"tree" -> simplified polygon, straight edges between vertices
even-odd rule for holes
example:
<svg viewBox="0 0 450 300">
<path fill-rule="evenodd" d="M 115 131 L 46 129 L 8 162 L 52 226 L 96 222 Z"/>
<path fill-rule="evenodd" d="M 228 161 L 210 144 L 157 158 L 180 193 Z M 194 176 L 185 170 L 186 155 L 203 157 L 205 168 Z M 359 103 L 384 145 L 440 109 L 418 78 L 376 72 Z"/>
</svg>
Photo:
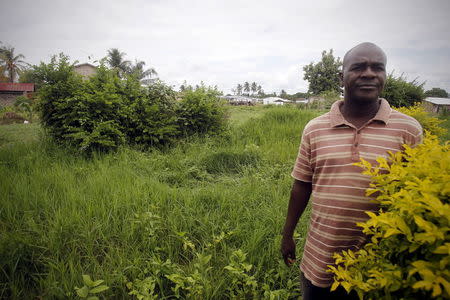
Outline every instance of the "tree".
<svg viewBox="0 0 450 300">
<path fill-rule="evenodd" d="M 287 99 L 288 98 L 288 94 L 287 93 L 283 88 L 280 93 L 280 97 L 284 99 Z"/>
<path fill-rule="evenodd" d="M 157 73 L 155 69 L 153 68 L 144 69 L 145 63 L 144 61 L 140 61 L 136 60 L 134 65 L 131 66 L 129 70 L 129 72 L 133 77 L 134 75 L 136 79 L 141 80 L 145 79 L 146 77 L 150 77 L 153 75 L 157 75 Z"/>
<path fill-rule="evenodd" d="M 244 91 L 247 92 L 247 97 L 249 94 L 250 90 L 250 86 L 249 82 L 245 82 L 244 85 Z"/>
<path fill-rule="evenodd" d="M 124 59 L 124 58 L 126 54 L 125 52 L 121 52 L 116 48 L 112 48 L 108 50 L 108 54 L 107 55 L 106 60 L 108 64 L 111 68 L 116 70 L 117 74 L 122 78 L 125 74 L 130 72 L 131 65 L 130 61 Z"/>
<path fill-rule="evenodd" d="M 408 107 L 413 105 L 417 102 L 421 102 L 424 97 L 424 93 L 423 88 L 424 82 L 420 83 L 415 79 L 411 81 L 407 81 L 403 74 L 398 77 L 394 76 L 392 73 L 387 76 L 385 85 L 384 89 L 381 94 L 381 97 L 385 98 L 389 102 L 391 106 L 398 107 Z"/>
<path fill-rule="evenodd" d="M 257 90 L 257 86 L 256 82 L 254 82 L 251 84 L 251 88 L 252 94 L 255 94 Z"/>
<path fill-rule="evenodd" d="M 425 92 L 425 97 L 434 97 L 447 98 L 448 96 L 448 94 L 446 90 L 439 88 L 432 88 L 432 89 Z"/>
<path fill-rule="evenodd" d="M 179 87 L 180 92 L 184 92 L 187 88 L 187 84 L 186 80 L 184 80 L 182 85 L 180 85 L 180 89 Z"/>
<path fill-rule="evenodd" d="M 243 86 L 240 84 L 238 84 L 236 89 L 237 91 L 237 95 L 242 95 Z"/>
<path fill-rule="evenodd" d="M 16 49 L 13 47 L 2 47 L 0 50 L 0 67 L 6 72 L 9 82 L 14 82 L 17 76 L 26 66 L 26 62 L 21 59 L 26 57 L 22 54 L 15 55 L 14 50 Z"/>
<path fill-rule="evenodd" d="M 257 92 L 258 96 L 262 96 L 264 93 L 260 84 L 259 86 L 258 84 L 257 88 Z"/>
<path fill-rule="evenodd" d="M 310 64 L 303 67 L 304 75 L 304 80 L 309 81 L 309 92 L 313 94 L 318 95 L 325 91 L 334 91 L 341 92 L 339 74 L 342 63 L 339 57 L 335 58 L 333 54 L 333 49 L 330 49 L 329 52 L 325 51 L 322 52 L 322 57 L 321 61 L 315 64 L 312 61 Z"/>
</svg>

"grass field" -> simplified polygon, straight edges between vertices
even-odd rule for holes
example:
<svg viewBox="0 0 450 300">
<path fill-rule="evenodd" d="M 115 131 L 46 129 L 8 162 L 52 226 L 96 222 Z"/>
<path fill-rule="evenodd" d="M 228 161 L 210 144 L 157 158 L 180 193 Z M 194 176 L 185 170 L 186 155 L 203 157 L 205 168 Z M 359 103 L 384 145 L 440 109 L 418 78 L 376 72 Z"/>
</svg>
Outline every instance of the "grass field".
<svg viewBox="0 0 450 300">
<path fill-rule="evenodd" d="M 0 125 L 0 187 L 2 203 L 0 210 L 0 298 L 27 299 L 74 299 L 97 290 L 85 286 L 81 275 L 88 274 L 95 280 L 102 280 L 110 288 L 95 295 L 101 298 L 127 299 L 137 297 L 210 299 L 229 298 L 289 298 L 298 295 L 298 268 L 285 268 L 279 253 L 280 233 L 284 220 L 292 180 L 289 175 L 296 155 L 302 129 L 318 113 L 290 108 L 232 107 L 230 116 L 231 130 L 221 138 L 204 138 L 181 142 L 170 149 L 146 152 L 125 148 L 114 154 L 98 155 L 88 159 L 76 155 L 44 139 L 38 124 Z M 297 237 L 300 254 L 306 227 L 306 214 L 299 224 Z"/>
</svg>

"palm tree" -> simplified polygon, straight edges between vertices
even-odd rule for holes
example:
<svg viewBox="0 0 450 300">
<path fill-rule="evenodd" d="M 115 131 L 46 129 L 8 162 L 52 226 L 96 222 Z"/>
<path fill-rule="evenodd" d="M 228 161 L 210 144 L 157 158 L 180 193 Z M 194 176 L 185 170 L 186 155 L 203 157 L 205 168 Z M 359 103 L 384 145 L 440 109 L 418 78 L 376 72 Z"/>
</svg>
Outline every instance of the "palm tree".
<svg viewBox="0 0 450 300">
<path fill-rule="evenodd" d="M 121 52 L 116 48 L 112 48 L 108 50 L 108 54 L 106 60 L 107 62 L 111 68 L 116 70 L 119 76 L 123 76 L 123 74 L 131 72 L 130 71 L 130 65 L 131 65 L 130 61 L 126 60 L 124 60 L 126 53 L 122 52 Z"/>
<path fill-rule="evenodd" d="M 243 88 L 241 84 L 238 84 L 237 87 L 237 95 L 241 96 L 240 95 L 242 94 L 242 90 Z"/>
<path fill-rule="evenodd" d="M 264 93 L 262 89 L 261 85 L 258 85 L 257 90 L 259 96 L 262 96 Z"/>
<path fill-rule="evenodd" d="M 244 85 L 244 91 L 247 92 L 247 97 L 249 95 L 250 89 L 250 84 L 247 82 L 245 82 Z"/>
<path fill-rule="evenodd" d="M 251 88 L 252 94 L 255 94 L 257 90 L 257 86 L 256 82 L 254 82 L 251 84 Z"/>
<path fill-rule="evenodd" d="M 14 53 L 15 47 L 0 47 L 0 68 L 6 72 L 9 82 L 14 82 L 17 74 L 25 68 L 27 63 L 21 59 L 25 58 L 25 56 L 21 54 L 15 55 Z"/>
<path fill-rule="evenodd" d="M 144 61 L 140 61 L 136 60 L 134 65 L 130 67 L 130 74 L 134 75 L 138 80 L 142 80 L 146 78 L 146 77 L 150 77 L 153 75 L 157 75 L 157 73 L 155 69 L 154 68 L 144 69 L 145 63 Z"/>
</svg>

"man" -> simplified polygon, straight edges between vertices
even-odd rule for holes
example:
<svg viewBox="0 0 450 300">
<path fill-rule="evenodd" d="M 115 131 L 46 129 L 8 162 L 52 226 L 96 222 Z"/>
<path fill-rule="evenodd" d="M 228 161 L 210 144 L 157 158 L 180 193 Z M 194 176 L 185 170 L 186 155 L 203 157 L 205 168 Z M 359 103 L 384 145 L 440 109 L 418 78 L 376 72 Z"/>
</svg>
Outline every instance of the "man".
<svg viewBox="0 0 450 300">
<path fill-rule="evenodd" d="M 294 180 L 282 240 L 281 251 L 286 264 L 291 265 L 295 259 L 295 244 L 292 233 L 311 196 L 312 208 L 309 228 L 301 264 L 301 275 L 303 299 L 350 299 L 356 295 L 348 295 L 342 289 L 331 293 L 330 288 L 333 282 L 333 275 L 327 271 L 329 265 L 334 264 L 333 253 L 348 249 L 356 250 L 363 246 L 367 238 L 354 223 L 367 221 L 368 217 L 365 211 L 377 211 L 377 205 L 371 202 L 372 198 L 365 196 L 365 190 L 369 187 L 370 177 L 361 174 L 362 168 L 352 165 L 362 158 L 372 163 L 376 163 L 376 157 L 382 156 L 387 157 L 389 152 L 401 151 L 404 143 L 413 146 L 421 142 L 422 136 L 422 128 L 416 120 L 392 109 L 386 100 L 379 97 L 386 81 L 386 56 L 382 49 L 371 43 L 363 43 L 356 46 L 346 53 L 343 62 L 343 69 L 340 75 L 344 88 L 344 101 L 335 102 L 329 112 L 309 122 L 305 127 L 297 159 L 292 174 Z"/>
</svg>

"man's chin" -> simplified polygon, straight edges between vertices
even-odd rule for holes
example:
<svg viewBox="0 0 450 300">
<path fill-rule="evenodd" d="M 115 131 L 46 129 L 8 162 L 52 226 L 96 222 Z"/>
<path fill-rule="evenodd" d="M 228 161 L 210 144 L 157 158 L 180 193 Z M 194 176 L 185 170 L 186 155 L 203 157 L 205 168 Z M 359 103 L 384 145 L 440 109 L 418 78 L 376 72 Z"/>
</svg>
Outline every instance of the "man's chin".
<svg viewBox="0 0 450 300">
<path fill-rule="evenodd" d="M 351 96 L 350 98 L 359 102 L 371 102 L 375 101 L 379 99 L 379 93 L 375 93 L 371 92 L 372 93 L 356 93 L 352 95 Z"/>
</svg>

